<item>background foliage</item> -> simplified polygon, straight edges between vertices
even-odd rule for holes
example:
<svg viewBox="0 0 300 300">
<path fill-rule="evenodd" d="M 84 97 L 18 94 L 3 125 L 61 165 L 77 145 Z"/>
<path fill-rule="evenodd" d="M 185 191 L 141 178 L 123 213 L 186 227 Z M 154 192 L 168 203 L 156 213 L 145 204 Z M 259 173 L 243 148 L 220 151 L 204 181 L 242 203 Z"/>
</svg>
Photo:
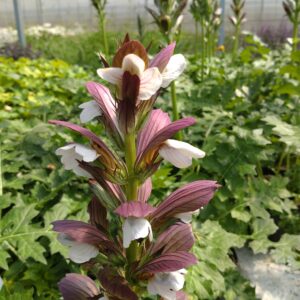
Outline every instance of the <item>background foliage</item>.
<svg viewBox="0 0 300 300">
<path fill-rule="evenodd" d="M 234 62 L 230 55 L 221 53 L 212 59 L 205 68 L 204 80 L 201 79 L 199 58 L 191 54 L 187 71 L 177 86 L 181 115 L 194 115 L 197 119 L 197 124 L 184 134 L 185 140 L 198 146 L 208 153 L 203 160 L 195 161 L 192 168 L 185 170 L 178 170 L 165 163 L 153 179 L 154 190 L 150 201 L 156 201 L 186 182 L 206 178 L 218 180 L 223 186 L 212 201 L 199 215 L 195 224 L 197 242 L 194 251 L 201 262 L 191 269 L 187 279 L 186 289 L 194 299 L 255 299 L 254 292 L 247 281 L 241 277 L 234 262 L 234 249 L 247 245 L 255 252 L 270 253 L 275 261 L 300 269 L 299 207 L 300 201 L 300 147 L 299 52 L 291 53 L 290 49 L 271 50 L 254 37 L 248 36 L 245 41 L 248 45 Z M 57 283 L 66 272 L 78 270 L 76 265 L 66 260 L 66 249 L 58 244 L 49 224 L 54 220 L 67 218 L 85 220 L 87 216 L 85 209 L 90 197 L 87 185 L 84 181 L 63 169 L 53 151 L 67 141 L 80 141 L 79 137 L 48 125 L 46 121 L 52 118 L 78 121 L 78 105 L 88 100 L 83 84 L 88 80 L 93 80 L 98 61 L 94 52 L 98 48 L 90 45 L 93 52 L 79 49 L 73 44 L 64 43 L 69 48 L 61 49 L 61 53 L 68 53 L 68 62 L 75 63 L 80 55 L 85 56 L 83 66 L 90 64 L 92 71 L 58 60 L 36 59 L 38 60 L 0 58 L 0 105 L 1 155 L 0 207 L 1 213 L 0 228 L 0 274 L 4 281 L 4 287 L 0 293 L 0 299 L 58 299 Z M 157 106 L 169 110 L 170 96 L 167 90 L 159 99 Z M 39 43 L 39 49 L 47 53 L 53 44 L 44 40 L 45 44 Z M 112 48 L 116 42 L 117 38 L 109 40 Z M 156 42 L 152 47 L 156 51 L 160 43 Z M 185 49 L 183 43 L 178 49 Z M 57 56 L 49 53 L 49 57 Z M 84 39 L 79 42 L 85 44 Z"/>
</svg>

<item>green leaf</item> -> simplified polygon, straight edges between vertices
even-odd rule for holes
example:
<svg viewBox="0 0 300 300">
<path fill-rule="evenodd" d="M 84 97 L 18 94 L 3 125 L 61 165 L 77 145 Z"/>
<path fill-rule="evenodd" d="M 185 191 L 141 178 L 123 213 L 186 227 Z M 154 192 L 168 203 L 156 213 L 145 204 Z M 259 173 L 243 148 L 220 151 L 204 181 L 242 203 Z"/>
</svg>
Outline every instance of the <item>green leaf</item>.
<svg viewBox="0 0 300 300">
<path fill-rule="evenodd" d="M 3 245 L 1 245 L 0 250 L 0 267 L 7 270 L 8 268 L 7 260 L 10 256 L 6 251 L 6 250 Z"/>
<path fill-rule="evenodd" d="M 274 234 L 278 228 L 274 222 L 271 218 L 267 219 L 260 219 L 258 218 L 254 220 L 253 225 L 253 232 L 250 238 L 254 240 L 249 244 L 253 250 L 255 254 L 260 253 L 267 253 L 268 249 L 272 246 L 272 242 L 268 239 L 268 236 Z"/>
<path fill-rule="evenodd" d="M 296 235 L 284 234 L 283 235 L 279 241 L 273 245 L 275 247 L 271 251 L 272 258 L 278 263 L 281 264 L 286 264 L 291 267 L 295 269 L 299 269 L 300 267 L 300 235 Z"/>
<path fill-rule="evenodd" d="M 291 150 L 295 150 L 299 155 L 300 153 L 300 127 L 298 126 L 294 126 L 285 122 L 284 122 L 279 118 L 278 117 L 273 115 L 269 115 L 262 119 L 265 121 L 265 122 L 273 126 L 273 132 L 280 137 L 280 140 L 288 146 L 291 147 Z"/>
<path fill-rule="evenodd" d="M 32 219 L 39 213 L 34 209 L 35 205 L 31 204 L 26 206 L 16 207 L 8 212 L 1 220 L 0 223 L 1 232 L 0 237 L 0 245 L 2 245 L 2 251 L 6 252 L 3 247 L 5 246 L 7 250 L 11 250 L 14 254 L 18 256 L 20 260 L 24 261 L 28 258 L 31 257 L 40 262 L 47 263 L 43 255 L 45 250 L 36 240 L 41 236 L 47 234 L 48 230 L 39 228 L 32 223 Z M 1 254 L 6 258 L 8 253 L 9 252 Z"/>
<path fill-rule="evenodd" d="M 244 239 L 235 234 L 225 231 L 218 222 L 208 220 L 199 227 L 195 229 L 196 242 L 193 250 L 199 261 L 199 263 L 192 267 L 188 273 L 187 284 L 188 290 L 193 291 L 193 295 L 199 298 L 212 293 L 216 297 L 226 290 L 226 287 L 223 275 L 225 271 L 236 268 L 228 254 L 230 248 L 235 247 L 242 247 L 244 243 Z"/>
</svg>

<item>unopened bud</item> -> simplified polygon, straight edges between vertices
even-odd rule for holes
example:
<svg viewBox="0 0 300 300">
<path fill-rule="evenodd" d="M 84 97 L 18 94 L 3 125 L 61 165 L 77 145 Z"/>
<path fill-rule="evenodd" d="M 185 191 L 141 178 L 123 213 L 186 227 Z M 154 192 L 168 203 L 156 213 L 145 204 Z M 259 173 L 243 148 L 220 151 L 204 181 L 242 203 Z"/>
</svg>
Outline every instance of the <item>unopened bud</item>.
<svg viewBox="0 0 300 300">
<path fill-rule="evenodd" d="M 162 16 L 160 19 L 160 25 L 162 29 L 166 32 L 168 32 L 171 26 L 171 20 L 170 16 Z"/>
</svg>

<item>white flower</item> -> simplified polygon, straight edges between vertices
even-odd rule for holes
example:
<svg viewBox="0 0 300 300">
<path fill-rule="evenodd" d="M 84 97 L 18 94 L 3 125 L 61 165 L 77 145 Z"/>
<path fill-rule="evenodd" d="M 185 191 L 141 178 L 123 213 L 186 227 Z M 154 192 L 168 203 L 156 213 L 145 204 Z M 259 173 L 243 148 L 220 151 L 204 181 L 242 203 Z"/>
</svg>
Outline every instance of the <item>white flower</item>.
<svg viewBox="0 0 300 300">
<path fill-rule="evenodd" d="M 83 263 L 88 261 L 92 258 L 96 257 L 97 256 L 99 252 L 98 248 L 93 245 L 85 243 L 80 243 L 73 240 L 69 238 L 69 236 L 61 232 L 58 236 L 58 241 L 62 244 L 66 246 L 70 247 L 69 252 L 69 257 L 73 262 L 78 263 Z"/>
<path fill-rule="evenodd" d="M 111 83 L 116 85 L 121 89 L 123 72 L 127 71 L 131 73 L 131 75 L 137 75 L 140 79 L 139 100 L 148 100 L 151 96 L 155 94 L 161 86 L 162 82 L 162 77 L 159 71 L 156 67 L 145 69 L 145 62 L 138 56 L 134 54 L 129 54 L 124 57 L 122 64 L 122 68 L 110 67 L 112 68 L 102 68 L 97 70 L 97 74 L 103 79 Z"/>
<path fill-rule="evenodd" d="M 79 144 L 75 143 L 71 143 L 63 147 L 58 148 L 55 153 L 58 155 L 62 156 L 61 161 L 64 166 L 65 170 L 73 170 L 73 172 L 77 175 L 81 176 L 90 177 L 90 174 L 84 170 L 80 167 L 78 161 L 92 162 L 93 161 L 97 159 L 98 155 L 96 151 L 89 147 Z"/>
<path fill-rule="evenodd" d="M 241 89 L 236 89 L 235 91 L 235 95 L 240 98 L 243 98 L 249 96 L 249 88 L 246 86 L 242 86 Z"/>
<path fill-rule="evenodd" d="M 221 16 L 222 12 L 222 8 L 217 8 L 214 13 L 216 16 Z"/>
<path fill-rule="evenodd" d="M 131 241 L 136 240 L 141 238 L 145 238 L 149 235 L 150 240 L 153 240 L 151 224 L 145 219 L 143 218 L 127 217 L 129 218 L 126 218 L 123 224 L 123 246 L 124 248 L 128 248 L 131 242 Z"/>
<path fill-rule="evenodd" d="M 181 54 L 176 54 L 172 56 L 171 57 L 167 65 L 162 72 L 162 82 L 161 87 L 165 88 L 174 80 L 178 78 L 183 72 L 186 66 L 186 61 L 183 55 Z"/>
<path fill-rule="evenodd" d="M 186 223 L 190 223 L 192 220 L 192 216 L 195 214 L 199 213 L 200 209 L 197 209 L 197 210 L 189 212 L 181 213 L 177 213 L 179 214 L 174 215 L 174 217 L 179 219 L 183 222 Z"/>
<path fill-rule="evenodd" d="M 184 285 L 184 280 L 185 282 L 184 275 L 188 272 L 184 269 L 182 269 L 174 272 L 164 273 L 159 273 L 155 274 L 153 278 L 149 280 L 147 288 L 150 295 L 159 295 L 165 299 L 168 300 L 176 300 L 176 292 L 182 289 Z"/>
<path fill-rule="evenodd" d="M 87 102 L 81 104 L 81 105 L 78 107 L 82 109 L 82 111 L 80 114 L 80 120 L 82 123 L 86 123 L 94 119 L 94 118 L 102 115 L 102 112 L 99 106 L 96 101 L 92 100 Z"/>
<path fill-rule="evenodd" d="M 0 275 L 0 291 L 2 289 L 3 285 L 3 281 Z"/>
<path fill-rule="evenodd" d="M 161 148 L 160 147 L 159 153 L 163 158 L 171 163 L 175 166 L 179 168 L 184 168 L 190 166 L 192 163 L 192 159 L 195 158 L 202 158 L 205 156 L 205 152 L 187 143 L 171 139 L 168 139 Z"/>
</svg>

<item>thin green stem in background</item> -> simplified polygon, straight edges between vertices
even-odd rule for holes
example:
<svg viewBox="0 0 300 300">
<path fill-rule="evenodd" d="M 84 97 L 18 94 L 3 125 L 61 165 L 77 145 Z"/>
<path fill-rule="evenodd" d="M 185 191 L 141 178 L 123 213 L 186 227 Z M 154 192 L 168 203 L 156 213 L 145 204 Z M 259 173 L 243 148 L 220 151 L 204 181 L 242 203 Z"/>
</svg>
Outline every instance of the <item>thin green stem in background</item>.
<svg viewBox="0 0 300 300">
<path fill-rule="evenodd" d="M 107 38 L 106 29 L 106 21 L 105 14 L 103 13 L 101 14 L 100 15 L 100 29 L 103 43 L 104 47 L 104 52 L 107 57 L 109 56 L 109 51 Z"/>
<path fill-rule="evenodd" d="M 279 160 L 278 164 L 276 168 L 276 172 L 275 170 L 276 175 L 278 175 L 280 173 L 283 161 L 287 154 L 286 151 L 286 149 L 284 149 L 281 154 Z"/>
<path fill-rule="evenodd" d="M 2 167 L 1 152 L 1 142 L 0 145 L 0 196 L 4 195 L 3 194 L 3 189 L 2 174 Z"/>
<path fill-rule="evenodd" d="M 204 79 L 204 74 L 205 58 L 205 34 L 204 25 L 204 21 L 205 20 L 201 19 L 201 49 L 202 47 L 201 56 L 201 81 L 205 80 Z"/>
<path fill-rule="evenodd" d="M 296 51 L 297 50 L 298 40 L 298 28 L 299 24 L 297 23 L 299 23 L 298 19 L 299 17 L 299 13 L 296 13 L 295 17 L 295 21 L 293 25 L 293 51 Z"/>
<path fill-rule="evenodd" d="M 195 50 L 195 56 L 198 57 L 199 51 L 198 44 L 199 34 L 199 30 L 198 26 L 199 28 L 198 24 L 199 25 L 197 21 L 195 21 L 195 47 L 194 52 Z"/>
<path fill-rule="evenodd" d="M 239 43 L 240 29 L 241 29 L 240 24 L 237 24 L 236 26 L 234 39 L 233 50 L 233 57 L 236 57 L 239 47 Z"/>
</svg>

